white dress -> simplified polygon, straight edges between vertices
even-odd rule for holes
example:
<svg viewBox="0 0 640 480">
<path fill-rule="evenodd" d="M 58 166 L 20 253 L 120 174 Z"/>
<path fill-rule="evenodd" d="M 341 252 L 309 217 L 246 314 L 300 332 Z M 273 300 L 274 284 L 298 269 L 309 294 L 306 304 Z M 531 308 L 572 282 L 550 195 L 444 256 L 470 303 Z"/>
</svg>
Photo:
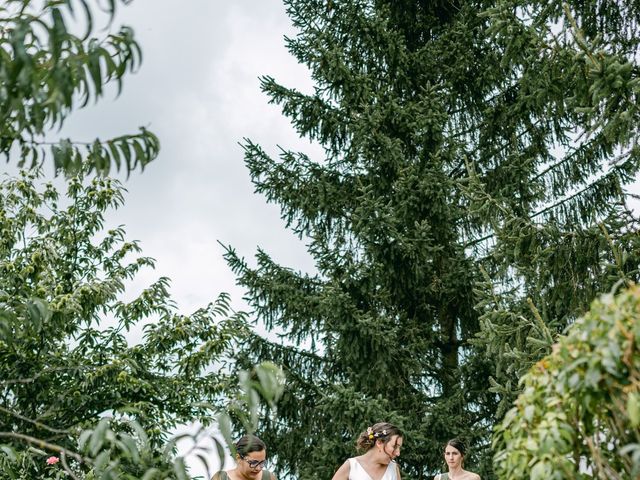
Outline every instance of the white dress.
<svg viewBox="0 0 640 480">
<path fill-rule="evenodd" d="M 373 480 L 358 461 L 356 458 L 349 458 L 350 469 L 349 474 L 349 480 Z M 389 464 L 381 480 L 397 480 L 397 470 L 396 463 L 392 461 Z"/>
</svg>

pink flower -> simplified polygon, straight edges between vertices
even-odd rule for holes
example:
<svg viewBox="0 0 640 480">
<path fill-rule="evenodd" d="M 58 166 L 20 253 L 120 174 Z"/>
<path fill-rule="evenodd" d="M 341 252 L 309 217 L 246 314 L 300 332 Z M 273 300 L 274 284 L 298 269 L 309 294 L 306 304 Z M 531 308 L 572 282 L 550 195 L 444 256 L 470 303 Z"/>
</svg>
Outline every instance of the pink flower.
<svg viewBox="0 0 640 480">
<path fill-rule="evenodd" d="M 49 465 L 53 465 L 59 462 L 59 458 L 55 456 L 50 456 L 52 457 L 47 458 L 46 463 Z"/>
</svg>

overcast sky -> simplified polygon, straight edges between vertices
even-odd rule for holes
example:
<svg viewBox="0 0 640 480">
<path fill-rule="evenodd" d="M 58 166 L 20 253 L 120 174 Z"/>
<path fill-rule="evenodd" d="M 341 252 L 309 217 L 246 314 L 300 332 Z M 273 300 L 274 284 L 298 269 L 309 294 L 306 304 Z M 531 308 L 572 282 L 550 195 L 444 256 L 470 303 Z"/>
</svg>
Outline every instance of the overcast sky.
<svg viewBox="0 0 640 480">
<path fill-rule="evenodd" d="M 230 292 L 235 309 L 243 309 L 242 292 L 235 284 L 235 278 L 222 258 L 223 250 L 217 241 L 234 246 L 250 262 L 259 245 L 279 262 L 295 269 L 312 270 L 312 263 L 302 242 L 284 228 L 277 205 L 268 205 L 263 197 L 254 193 L 238 142 L 247 137 L 260 143 L 269 153 L 277 153 L 277 145 L 313 154 L 319 150 L 299 139 L 277 107 L 268 104 L 268 99 L 259 89 L 259 75 L 271 75 L 283 84 L 309 90 L 311 83 L 307 71 L 294 60 L 285 49 L 283 36 L 294 34 L 281 0 L 135 0 L 130 6 L 122 7 L 114 28 L 123 23 L 132 27 L 143 50 L 144 59 L 140 71 L 126 78 L 121 97 L 108 96 L 96 105 L 72 114 L 60 136 L 85 141 L 136 132 L 139 126 L 145 126 L 158 135 L 161 143 L 160 156 L 141 173 L 135 172 L 124 182 L 128 192 L 125 205 L 108 219 L 108 226 L 124 224 L 130 240 L 140 240 L 144 255 L 156 258 L 157 268 L 140 276 L 133 287 L 142 288 L 161 276 L 171 277 L 171 291 L 182 313 L 188 313 L 211 302 L 221 292 Z M 195 464 L 193 474 L 204 474 Z"/>
<path fill-rule="evenodd" d="M 299 65 L 285 49 L 283 36 L 294 34 L 281 0 L 135 0 L 130 6 L 122 7 L 116 23 L 132 26 L 143 50 L 144 59 L 140 71 L 126 78 L 122 95 L 115 99 L 112 94 L 93 107 L 73 113 L 61 135 L 80 140 L 89 140 L 136 132 L 142 124 L 160 137 L 161 155 L 141 173 L 135 171 L 125 183 L 127 190 L 126 203 L 112 218 L 113 222 L 125 224 L 129 239 L 140 240 L 144 253 L 157 259 L 157 271 L 147 273 L 140 286 L 161 275 L 172 278 L 172 291 L 183 312 L 208 304 L 221 291 L 231 293 L 234 305 L 241 307 L 242 290 L 235 286 L 235 279 L 222 258 L 223 249 L 216 241 L 232 245 L 250 261 L 258 246 L 270 252 L 280 263 L 309 271 L 313 267 L 303 243 L 284 228 L 277 205 L 268 205 L 263 197 L 254 193 L 239 144 L 245 136 L 257 141 L 269 152 L 275 154 L 279 145 L 313 154 L 319 150 L 299 139 L 277 106 L 268 105 L 268 98 L 259 89 L 259 75 L 271 75 L 282 83 L 307 90 L 311 84 L 306 68 Z"/>
</svg>

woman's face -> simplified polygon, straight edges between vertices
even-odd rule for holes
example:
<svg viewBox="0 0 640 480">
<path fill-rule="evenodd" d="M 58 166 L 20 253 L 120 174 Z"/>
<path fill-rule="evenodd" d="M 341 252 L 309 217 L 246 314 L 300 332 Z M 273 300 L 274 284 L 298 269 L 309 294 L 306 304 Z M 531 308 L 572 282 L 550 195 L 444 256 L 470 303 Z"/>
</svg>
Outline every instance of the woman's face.
<svg viewBox="0 0 640 480">
<path fill-rule="evenodd" d="M 237 462 L 237 469 L 242 477 L 248 480 L 252 480 L 256 479 L 264 467 L 266 459 L 266 449 L 261 451 L 250 452 L 242 456 L 238 454 L 236 458 Z"/>
<path fill-rule="evenodd" d="M 389 440 L 385 443 L 381 441 L 381 447 L 380 451 L 384 453 L 388 457 L 390 461 L 393 460 L 399 456 L 403 441 L 402 437 L 398 435 L 392 435 Z"/>
<path fill-rule="evenodd" d="M 463 458 L 463 456 L 460 451 L 451 445 L 447 445 L 445 449 L 444 456 L 446 461 L 449 468 L 456 468 L 461 467 Z"/>
</svg>

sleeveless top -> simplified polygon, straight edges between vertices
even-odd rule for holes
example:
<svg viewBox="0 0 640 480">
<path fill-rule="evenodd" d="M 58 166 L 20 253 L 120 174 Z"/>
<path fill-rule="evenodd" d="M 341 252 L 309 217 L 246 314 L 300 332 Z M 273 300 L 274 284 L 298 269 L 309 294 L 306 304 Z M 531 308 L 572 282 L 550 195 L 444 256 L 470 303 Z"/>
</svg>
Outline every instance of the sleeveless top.
<svg viewBox="0 0 640 480">
<path fill-rule="evenodd" d="M 349 480 L 373 480 L 358 461 L 356 458 L 349 458 L 350 469 L 349 474 Z M 381 480 L 397 480 L 397 468 L 395 462 L 390 462 Z"/>
<path fill-rule="evenodd" d="M 438 474 L 436 477 L 437 480 L 448 480 L 448 478 L 449 478 L 447 473 L 440 473 L 442 474 Z"/>
</svg>

